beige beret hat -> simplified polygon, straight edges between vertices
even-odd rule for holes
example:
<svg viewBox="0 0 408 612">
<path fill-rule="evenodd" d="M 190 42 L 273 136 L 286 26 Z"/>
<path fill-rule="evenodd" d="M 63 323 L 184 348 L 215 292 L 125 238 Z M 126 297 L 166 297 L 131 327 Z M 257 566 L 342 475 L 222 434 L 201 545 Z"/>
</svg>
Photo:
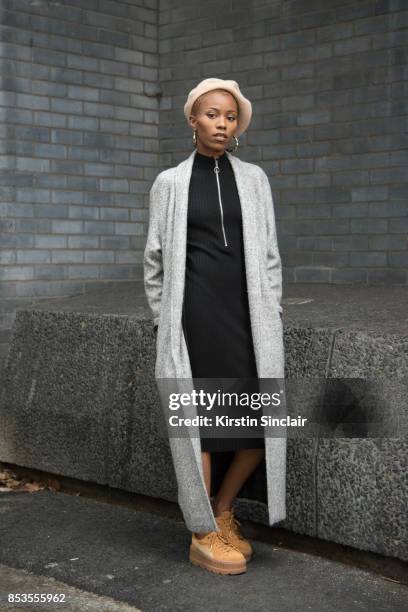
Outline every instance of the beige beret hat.
<svg viewBox="0 0 408 612">
<path fill-rule="evenodd" d="M 239 108 L 238 125 L 237 130 L 235 135 L 238 137 L 246 130 L 250 122 L 252 114 L 252 107 L 251 103 L 241 92 L 237 82 L 233 80 L 225 80 L 217 78 L 208 78 L 203 80 L 194 88 L 190 92 L 184 107 L 184 114 L 188 122 L 194 102 L 195 102 L 198 97 L 214 89 L 224 89 L 233 95 L 237 102 Z"/>
</svg>

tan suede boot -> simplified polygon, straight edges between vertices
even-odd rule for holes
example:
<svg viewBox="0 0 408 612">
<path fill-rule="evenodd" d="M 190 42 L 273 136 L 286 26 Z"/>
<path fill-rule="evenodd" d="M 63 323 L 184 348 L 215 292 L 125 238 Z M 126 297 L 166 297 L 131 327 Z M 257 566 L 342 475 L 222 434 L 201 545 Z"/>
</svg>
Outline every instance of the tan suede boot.
<svg viewBox="0 0 408 612">
<path fill-rule="evenodd" d="M 227 541 L 220 532 L 212 531 L 200 539 L 193 533 L 190 548 L 190 554 L 189 558 L 192 563 L 214 573 L 221 574 L 240 574 L 246 572 L 246 560 L 242 553 L 234 546 Z"/>
<path fill-rule="evenodd" d="M 235 518 L 233 510 L 226 510 L 216 517 L 215 518 L 222 534 L 228 542 L 238 549 L 244 556 L 247 562 L 250 561 L 253 553 L 253 549 L 249 541 L 245 539 L 240 530 L 241 523 Z"/>
</svg>

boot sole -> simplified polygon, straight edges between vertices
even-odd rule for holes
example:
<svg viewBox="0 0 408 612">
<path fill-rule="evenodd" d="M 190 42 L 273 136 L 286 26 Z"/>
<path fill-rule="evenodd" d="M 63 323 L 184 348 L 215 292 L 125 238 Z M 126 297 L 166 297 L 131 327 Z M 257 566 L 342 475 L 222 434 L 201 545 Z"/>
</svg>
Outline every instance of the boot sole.
<svg viewBox="0 0 408 612">
<path fill-rule="evenodd" d="M 189 559 L 192 564 L 200 567 L 214 573 L 225 575 L 234 575 L 238 574 L 245 573 L 247 569 L 246 566 L 246 561 L 244 564 L 240 563 L 223 563 L 212 560 L 204 556 L 198 551 L 194 548 L 190 547 L 190 552 Z"/>
</svg>

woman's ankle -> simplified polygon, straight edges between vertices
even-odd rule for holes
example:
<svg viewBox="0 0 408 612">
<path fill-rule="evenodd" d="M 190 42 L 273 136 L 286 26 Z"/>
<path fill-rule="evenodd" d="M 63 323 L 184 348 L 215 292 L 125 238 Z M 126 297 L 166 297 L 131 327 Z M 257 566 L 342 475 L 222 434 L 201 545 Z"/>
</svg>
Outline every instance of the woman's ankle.
<svg viewBox="0 0 408 612">
<path fill-rule="evenodd" d="M 210 503 L 212 503 L 212 507 L 213 511 L 215 517 L 219 516 L 222 512 L 226 511 L 230 511 L 232 507 L 232 503 L 226 503 L 220 502 L 216 500 L 214 500 Z"/>
</svg>

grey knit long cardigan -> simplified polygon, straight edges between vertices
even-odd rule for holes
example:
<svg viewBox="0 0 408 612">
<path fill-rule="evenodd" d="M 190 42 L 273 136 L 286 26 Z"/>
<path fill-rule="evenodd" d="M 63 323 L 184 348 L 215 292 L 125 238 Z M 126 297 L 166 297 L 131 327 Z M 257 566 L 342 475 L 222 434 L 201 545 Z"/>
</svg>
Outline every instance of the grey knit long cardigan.
<svg viewBox="0 0 408 612">
<path fill-rule="evenodd" d="M 163 381 L 175 380 L 179 392 L 189 392 L 194 388 L 188 352 L 181 324 L 185 276 L 188 192 L 195 153 L 195 149 L 189 157 L 177 165 L 159 173 L 150 189 L 149 222 L 147 239 L 144 255 L 144 283 L 146 295 L 153 317 L 153 323 L 158 326 L 155 376 L 162 404 L 169 401 Z M 284 399 L 284 360 L 283 327 L 281 319 L 282 271 L 276 233 L 273 200 L 268 178 L 263 169 L 255 164 L 246 162 L 227 152 L 234 174 L 241 203 L 244 249 L 251 326 L 258 376 L 262 386 L 262 379 L 268 379 L 268 385 L 259 389 L 271 392 L 270 379 L 274 379 Z M 201 455 L 201 445 L 198 429 L 191 428 L 188 437 L 168 437 L 178 486 L 178 500 L 187 528 L 195 532 L 204 532 L 218 529 L 204 482 Z M 270 526 L 286 518 L 286 430 L 281 428 L 279 436 L 265 425 L 265 458 L 267 489 L 268 517 Z M 189 417 L 195 413 L 186 411 Z"/>
</svg>

